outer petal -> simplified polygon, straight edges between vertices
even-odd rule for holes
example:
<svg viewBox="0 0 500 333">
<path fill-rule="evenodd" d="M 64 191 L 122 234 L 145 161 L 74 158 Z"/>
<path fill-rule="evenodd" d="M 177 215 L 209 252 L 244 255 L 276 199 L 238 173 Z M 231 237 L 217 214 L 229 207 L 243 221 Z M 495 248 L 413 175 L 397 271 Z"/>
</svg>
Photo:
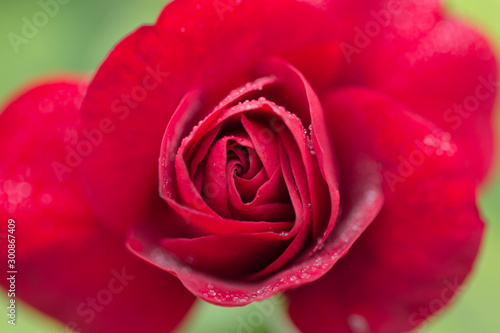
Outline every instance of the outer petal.
<svg viewBox="0 0 500 333">
<path fill-rule="evenodd" d="M 493 148 L 491 116 L 498 88 L 496 59 L 488 41 L 469 26 L 452 19 L 444 19 L 439 12 L 440 4 L 436 1 L 404 1 L 397 11 L 391 11 L 388 2 L 366 16 L 341 44 L 344 48 L 345 59 L 344 72 L 340 81 L 346 83 L 366 85 L 378 91 L 383 92 L 434 122 L 438 126 L 453 134 L 455 143 L 465 149 L 468 156 L 463 162 L 472 166 L 479 180 L 485 176 L 491 163 Z"/>
<path fill-rule="evenodd" d="M 413 328 L 449 302 L 469 272 L 476 256 L 481 239 L 483 227 L 475 203 L 475 181 L 472 173 L 463 167 L 463 149 L 453 147 L 453 143 L 434 126 L 382 96 L 363 89 L 347 89 L 333 94 L 325 101 L 329 123 L 336 145 L 342 143 L 338 159 L 342 161 L 353 155 L 365 156 L 366 162 L 379 161 L 380 165 L 374 164 L 384 181 L 386 201 L 380 214 L 347 254 L 330 272 L 317 282 L 305 286 L 290 294 L 291 301 L 290 312 L 293 319 L 303 332 L 322 332 L 334 329 L 338 333 L 379 332 L 402 332 Z"/>
<path fill-rule="evenodd" d="M 30 90 L 10 104 L 0 116 L 0 215 L 4 224 L 10 217 L 16 221 L 16 263 L 19 273 L 16 277 L 16 296 L 54 317 L 66 323 L 69 328 L 78 329 L 82 332 L 136 332 L 144 330 L 151 332 L 163 332 L 173 330 L 189 309 L 194 298 L 174 277 L 141 261 L 125 249 L 123 238 L 106 230 L 98 224 L 86 201 L 75 173 L 63 168 L 68 149 L 77 149 L 79 140 L 76 130 L 79 118 L 79 107 L 87 85 L 84 81 L 75 79 L 55 81 Z M 7 287 L 7 278 L 1 278 L 2 286 Z M 7 239 L 1 238 L 2 248 L 6 247 Z M 54 162 L 60 163 L 60 168 L 54 166 Z M 65 181 L 59 180 L 63 174 Z"/>
<path fill-rule="evenodd" d="M 80 193 L 74 194 L 74 189 L 80 187 L 73 168 L 78 161 L 69 160 L 70 166 L 65 162 L 70 150 L 78 142 L 77 129 L 79 118 L 79 108 L 87 83 L 81 78 L 68 79 L 64 80 L 54 80 L 38 87 L 34 87 L 10 103 L 0 115 L 0 199 L 0 213 L 4 224 L 7 217 L 15 217 L 25 220 L 18 225 L 24 244 L 20 250 L 28 255 L 56 241 L 68 241 L 79 238 L 79 234 L 88 231 L 87 220 L 93 217 Z M 53 220 L 58 220 L 72 215 L 72 223 L 56 227 Z"/>
</svg>

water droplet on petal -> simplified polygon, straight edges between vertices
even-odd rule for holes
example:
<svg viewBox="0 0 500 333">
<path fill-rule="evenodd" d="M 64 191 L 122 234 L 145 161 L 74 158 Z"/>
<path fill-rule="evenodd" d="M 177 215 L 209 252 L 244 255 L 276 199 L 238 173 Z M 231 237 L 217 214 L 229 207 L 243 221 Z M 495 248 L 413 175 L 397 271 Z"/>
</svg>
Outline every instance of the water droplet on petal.
<svg viewBox="0 0 500 333">
<path fill-rule="evenodd" d="M 349 327 L 351 328 L 354 333 L 369 333 L 370 331 L 369 325 L 368 322 L 365 317 L 362 316 L 358 314 L 351 314 L 347 319 Z"/>
</svg>

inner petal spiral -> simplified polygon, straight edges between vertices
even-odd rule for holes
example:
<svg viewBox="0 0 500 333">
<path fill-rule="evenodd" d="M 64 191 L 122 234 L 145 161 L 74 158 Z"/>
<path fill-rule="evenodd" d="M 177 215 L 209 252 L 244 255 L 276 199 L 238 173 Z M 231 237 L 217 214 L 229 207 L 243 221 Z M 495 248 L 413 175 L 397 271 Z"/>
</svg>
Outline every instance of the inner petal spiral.
<svg viewBox="0 0 500 333">
<path fill-rule="evenodd" d="M 291 221 L 295 220 L 295 214 L 281 170 L 278 157 L 279 144 L 281 136 L 269 123 L 278 123 L 277 118 L 271 118 L 268 111 L 264 112 L 265 118 L 260 114 L 262 110 L 258 108 L 239 113 L 237 109 L 247 108 L 250 102 L 245 102 L 227 110 L 232 114 L 205 135 L 193 135 L 193 140 L 184 153 L 184 161 L 191 171 L 194 186 L 207 206 L 222 217 L 239 220 L 258 221 Z M 202 149 L 208 140 L 211 144 L 208 150 Z M 255 105 L 262 102 L 252 101 Z M 280 128 L 284 125 L 279 120 Z M 205 154 L 203 158 L 199 156 Z"/>
<path fill-rule="evenodd" d="M 291 263 L 295 258 L 299 261 L 318 250 L 333 229 L 338 213 L 339 199 L 334 158 L 323 119 L 323 111 L 319 100 L 309 84 L 297 69 L 280 59 L 270 59 L 258 68 L 260 77 L 232 91 L 216 106 L 213 100 L 204 100 L 204 90 L 194 90 L 184 96 L 165 131 L 160 160 L 160 194 L 182 219 L 165 221 L 180 226 L 177 238 L 165 238 L 160 243 L 164 249 L 193 268 L 226 278 L 243 277 L 249 281 L 263 279 Z M 210 247 L 212 254 L 207 257 L 206 247 Z"/>
</svg>

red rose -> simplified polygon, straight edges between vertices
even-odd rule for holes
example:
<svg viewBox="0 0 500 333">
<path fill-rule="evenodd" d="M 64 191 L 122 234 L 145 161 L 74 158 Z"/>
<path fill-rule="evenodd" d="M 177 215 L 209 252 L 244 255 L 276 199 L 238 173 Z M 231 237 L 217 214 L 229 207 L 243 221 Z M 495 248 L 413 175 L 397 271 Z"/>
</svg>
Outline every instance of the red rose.
<svg viewBox="0 0 500 333">
<path fill-rule="evenodd" d="M 164 332 L 174 328 L 191 306 L 195 296 L 216 305 L 239 306 L 266 299 L 280 292 L 288 292 L 291 318 L 303 332 L 399 332 L 413 329 L 448 302 L 469 273 L 480 245 L 483 227 L 475 202 L 475 192 L 488 171 L 492 154 L 491 113 L 498 85 L 496 61 L 485 39 L 461 23 L 445 18 L 437 1 L 282 1 L 200 1 L 176 0 L 166 7 L 155 25 L 140 28 L 116 46 L 88 85 L 84 80 L 62 80 L 33 88 L 10 104 L 0 118 L 2 160 L 0 174 L 3 221 L 12 217 L 27 246 L 18 250 L 18 262 L 29 275 L 18 276 L 20 297 L 80 331 Z M 136 316 L 137 303 L 145 303 L 144 316 Z"/>
</svg>

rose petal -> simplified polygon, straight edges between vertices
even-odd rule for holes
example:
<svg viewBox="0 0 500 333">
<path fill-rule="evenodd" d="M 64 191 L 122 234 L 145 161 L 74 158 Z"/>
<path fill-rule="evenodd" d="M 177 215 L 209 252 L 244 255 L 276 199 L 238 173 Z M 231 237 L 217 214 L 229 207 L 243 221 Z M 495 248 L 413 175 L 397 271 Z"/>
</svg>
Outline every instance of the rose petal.
<svg viewBox="0 0 500 333">
<path fill-rule="evenodd" d="M 327 331 L 333 327 L 339 332 L 401 332 L 414 328 L 451 299 L 471 269 L 480 243 L 483 227 L 475 205 L 475 185 L 474 174 L 465 168 L 457 169 L 456 165 L 463 165 L 464 149 L 439 153 L 435 146 L 425 148 L 425 142 L 436 144 L 438 128 L 385 97 L 366 89 L 345 89 L 334 93 L 325 101 L 329 126 L 339 147 L 339 160 L 349 156 L 364 162 L 350 167 L 373 170 L 379 174 L 384 183 L 386 202 L 377 218 L 344 258 L 323 278 L 290 294 L 290 312 L 294 321 L 303 332 Z M 417 155 L 423 159 L 409 169 L 404 168 L 402 160 L 417 162 Z M 402 182 L 394 183 L 389 173 Z M 380 165 L 366 164 L 370 161 L 379 161 Z M 319 305 L 311 311 L 311 303 Z M 445 145 L 453 142 L 441 142 Z"/>
<path fill-rule="evenodd" d="M 37 87 L 27 92 L 10 104 L 0 116 L 0 150 L 2 157 L 0 168 L 0 187 L 7 191 L 1 201 L 0 215 L 5 224 L 10 216 L 16 221 L 16 266 L 20 268 L 16 278 L 16 296 L 66 324 L 69 329 L 75 329 L 81 332 L 112 331 L 131 331 L 166 332 L 174 329 L 189 309 L 195 298 L 176 279 L 165 272 L 149 265 L 128 252 L 124 245 L 122 236 L 111 233 L 98 223 L 87 203 L 76 174 L 72 172 L 63 172 L 64 179 L 60 181 L 56 170 L 67 170 L 54 168 L 54 161 L 63 165 L 68 149 L 78 149 L 79 138 L 76 130 L 79 119 L 79 108 L 86 86 L 86 81 L 81 79 L 60 79 Z M 4 279 L 1 284 L 7 288 L 8 281 Z M 2 247 L 6 246 L 6 239 L 2 239 Z"/>
<path fill-rule="evenodd" d="M 66 241 L 79 238 L 79 234 L 87 232 L 87 221 L 92 216 L 82 194 L 74 189 L 80 187 L 74 171 L 80 161 L 69 158 L 70 151 L 78 149 L 78 139 L 77 128 L 79 120 L 79 109 L 87 84 L 83 77 L 75 78 L 48 79 L 39 85 L 26 88 L 23 93 L 11 102 L 0 115 L 0 153 L 2 157 L 0 161 L 0 211 L 3 224 L 12 216 L 22 220 L 17 229 L 25 243 L 20 249 L 27 255 L 49 245 L 53 242 Z M 54 221 L 74 214 L 71 224 L 56 226 Z"/>
<path fill-rule="evenodd" d="M 265 221 L 271 222 L 276 221 L 293 221 L 295 217 L 293 212 L 293 208 L 288 202 L 288 192 L 284 191 L 285 185 L 282 175 L 281 168 L 277 168 L 270 178 L 259 188 L 251 201 L 244 203 L 241 199 L 234 182 L 234 178 L 231 179 L 230 190 L 230 202 L 233 209 L 233 214 L 238 214 L 241 219 L 253 221 L 255 220 L 259 221 L 265 218 Z"/>
<path fill-rule="evenodd" d="M 313 233 L 314 237 L 322 232 L 323 238 L 320 243 L 324 241 L 334 227 L 337 216 L 336 210 L 339 204 L 338 182 L 334 150 L 330 143 L 330 135 L 327 128 L 323 108 L 316 94 L 307 80 L 298 70 L 284 60 L 277 58 L 270 58 L 261 64 L 260 71 L 265 74 L 272 73 L 277 76 L 282 84 L 276 88 L 281 90 L 274 93 L 272 100 L 287 106 L 289 111 L 293 111 L 309 130 L 311 142 L 308 142 L 309 152 L 316 156 L 318 162 L 313 164 L 314 168 L 308 170 L 308 186 L 310 194 L 310 205 L 313 217 Z M 302 156 L 308 158 L 309 153 L 302 151 Z M 330 220 L 325 225 L 324 220 Z M 326 200 L 330 197 L 330 203 Z M 325 208 L 330 206 L 331 210 Z"/>
<path fill-rule="evenodd" d="M 174 256 L 189 264 L 192 268 L 229 279 L 236 278 L 244 278 L 253 272 L 262 270 L 277 258 L 288 246 L 289 240 L 283 238 L 275 233 L 258 233 L 231 235 L 214 235 L 191 239 L 166 239 L 161 242 L 164 249 Z"/>
</svg>

